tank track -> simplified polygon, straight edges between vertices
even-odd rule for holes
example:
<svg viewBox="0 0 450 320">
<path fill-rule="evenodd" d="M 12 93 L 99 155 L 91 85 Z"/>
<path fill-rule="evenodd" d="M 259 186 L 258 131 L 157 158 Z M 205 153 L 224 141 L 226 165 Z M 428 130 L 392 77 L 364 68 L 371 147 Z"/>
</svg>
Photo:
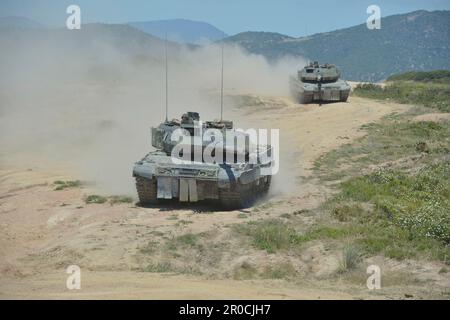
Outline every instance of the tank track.
<svg viewBox="0 0 450 320">
<path fill-rule="evenodd" d="M 219 189 L 219 199 L 222 206 L 228 209 L 234 209 L 247 208 L 254 204 L 255 201 L 260 197 L 266 195 L 269 190 L 271 181 L 271 176 L 267 176 L 267 182 L 265 178 L 261 178 L 259 185 L 253 184 L 246 186 L 237 186 L 231 189 Z M 140 205 L 145 205 L 158 204 L 157 193 L 157 187 L 156 180 L 140 177 L 136 177 L 136 187 Z"/>
<path fill-rule="evenodd" d="M 297 97 L 297 101 L 299 104 L 303 104 L 307 103 L 305 98 L 302 94 L 298 94 Z"/>
<path fill-rule="evenodd" d="M 151 179 L 140 177 L 136 177 L 136 187 L 138 195 L 139 201 L 141 205 L 156 204 L 158 203 L 157 194 L 157 186 L 156 181 L 155 179 Z"/>
<path fill-rule="evenodd" d="M 254 201 L 254 198 L 252 194 L 251 190 L 239 191 L 240 188 L 233 189 L 220 190 L 219 195 L 220 201 L 223 207 L 227 209 L 233 209 L 246 208 L 251 206 Z"/>
<path fill-rule="evenodd" d="M 345 94 L 341 92 L 340 93 L 340 101 L 342 102 L 346 102 L 348 99 L 349 94 Z"/>
<path fill-rule="evenodd" d="M 256 200 L 260 197 L 266 195 L 270 187 L 271 180 L 271 176 L 268 176 L 265 182 L 265 178 L 261 178 L 259 185 L 253 184 L 246 186 L 238 186 L 234 188 L 226 189 L 219 189 L 219 198 L 221 203 L 224 208 L 229 209 L 234 209 L 247 208 L 253 205 Z"/>
<path fill-rule="evenodd" d="M 299 104 L 308 104 L 313 102 L 313 98 L 312 96 L 310 97 L 306 97 L 304 94 L 300 93 L 297 98 Z"/>
</svg>

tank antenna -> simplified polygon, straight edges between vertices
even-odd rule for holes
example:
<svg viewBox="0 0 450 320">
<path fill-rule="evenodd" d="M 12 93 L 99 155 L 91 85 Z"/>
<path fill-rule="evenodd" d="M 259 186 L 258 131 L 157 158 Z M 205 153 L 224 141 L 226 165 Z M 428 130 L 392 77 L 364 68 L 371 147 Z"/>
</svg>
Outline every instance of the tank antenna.
<svg viewBox="0 0 450 320">
<path fill-rule="evenodd" d="M 221 91 L 220 104 L 221 110 L 220 121 L 224 120 L 223 119 L 223 87 L 224 81 L 223 77 L 224 65 L 224 44 L 222 41 L 221 52 Z"/>
<path fill-rule="evenodd" d="M 165 112 L 166 114 L 165 121 L 168 122 L 168 63 L 167 44 L 167 32 L 165 35 Z"/>
</svg>

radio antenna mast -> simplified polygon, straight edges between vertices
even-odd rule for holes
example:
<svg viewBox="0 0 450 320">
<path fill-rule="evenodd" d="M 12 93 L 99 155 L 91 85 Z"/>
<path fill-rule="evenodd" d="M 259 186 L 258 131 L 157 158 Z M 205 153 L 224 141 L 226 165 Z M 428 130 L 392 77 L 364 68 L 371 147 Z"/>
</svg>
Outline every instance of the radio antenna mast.
<svg viewBox="0 0 450 320">
<path fill-rule="evenodd" d="M 167 44 L 167 32 L 165 35 L 165 112 L 166 114 L 165 121 L 168 122 L 168 63 Z"/>
<path fill-rule="evenodd" d="M 221 109 L 220 120 L 221 122 L 223 119 L 223 87 L 224 81 L 223 77 L 224 65 L 224 44 L 222 41 L 221 52 L 221 90 L 220 105 Z"/>
</svg>

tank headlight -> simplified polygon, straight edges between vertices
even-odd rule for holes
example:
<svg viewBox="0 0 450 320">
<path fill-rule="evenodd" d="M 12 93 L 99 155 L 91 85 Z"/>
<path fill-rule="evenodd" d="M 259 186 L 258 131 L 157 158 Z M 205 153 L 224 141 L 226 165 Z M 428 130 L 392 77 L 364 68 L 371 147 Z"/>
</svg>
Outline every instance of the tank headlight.
<svg viewBox="0 0 450 320">
<path fill-rule="evenodd" d="M 201 171 L 199 172 L 199 176 L 206 177 L 214 177 L 216 175 L 216 171 L 212 170 L 204 170 L 206 171 Z"/>
<path fill-rule="evenodd" d="M 158 171 L 159 175 L 160 174 L 170 175 L 171 173 L 171 169 L 163 168 L 159 168 Z"/>
<path fill-rule="evenodd" d="M 211 177 L 216 175 L 216 172 L 214 171 L 209 171 L 207 172 L 208 176 L 212 176 Z"/>
</svg>

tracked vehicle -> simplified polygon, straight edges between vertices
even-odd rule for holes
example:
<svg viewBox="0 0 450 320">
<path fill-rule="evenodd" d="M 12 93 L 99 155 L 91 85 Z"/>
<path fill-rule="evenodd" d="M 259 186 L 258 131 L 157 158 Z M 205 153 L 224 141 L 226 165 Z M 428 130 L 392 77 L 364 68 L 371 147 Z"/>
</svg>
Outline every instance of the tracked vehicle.
<svg viewBox="0 0 450 320">
<path fill-rule="evenodd" d="M 271 175 L 263 174 L 264 169 L 272 167 L 271 147 L 267 145 L 249 148 L 250 143 L 247 135 L 239 131 L 234 131 L 232 121 L 213 121 L 201 122 L 198 112 L 188 112 L 182 116 L 181 120 L 165 121 L 157 127 L 152 129 L 152 144 L 157 150 L 149 153 L 141 160 L 136 163 L 133 169 L 139 201 L 142 205 L 157 204 L 162 200 L 173 199 L 180 202 L 195 202 L 203 200 L 215 200 L 225 207 L 233 209 L 248 207 L 258 198 L 266 194 L 269 189 L 271 181 Z M 204 150 L 215 145 L 214 151 L 210 153 L 214 156 L 218 155 L 218 150 L 223 152 L 220 156 L 215 157 L 215 161 L 206 161 Z M 214 131 L 217 136 L 229 136 L 234 138 L 225 138 L 223 143 L 205 136 Z M 236 147 L 234 143 L 236 137 L 247 139 L 243 148 Z M 173 139 L 174 133 L 180 138 L 180 131 L 188 143 L 180 143 L 180 139 Z M 187 153 L 174 152 L 175 147 Z"/>
<path fill-rule="evenodd" d="M 343 102 L 347 101 L 351 87 L 345 80 L 340 79 L 340 72 L 338 68 L 331 64 L 320 65 L 317 61 L 310 64 L 298 71 L 297 76 L 292 76 L 290 79 L 290 88 L 292 94 L 300 104 L 305 104 L 316 101 L 321 102 L 326 102 L 339 101 Z"/>
</svg>

